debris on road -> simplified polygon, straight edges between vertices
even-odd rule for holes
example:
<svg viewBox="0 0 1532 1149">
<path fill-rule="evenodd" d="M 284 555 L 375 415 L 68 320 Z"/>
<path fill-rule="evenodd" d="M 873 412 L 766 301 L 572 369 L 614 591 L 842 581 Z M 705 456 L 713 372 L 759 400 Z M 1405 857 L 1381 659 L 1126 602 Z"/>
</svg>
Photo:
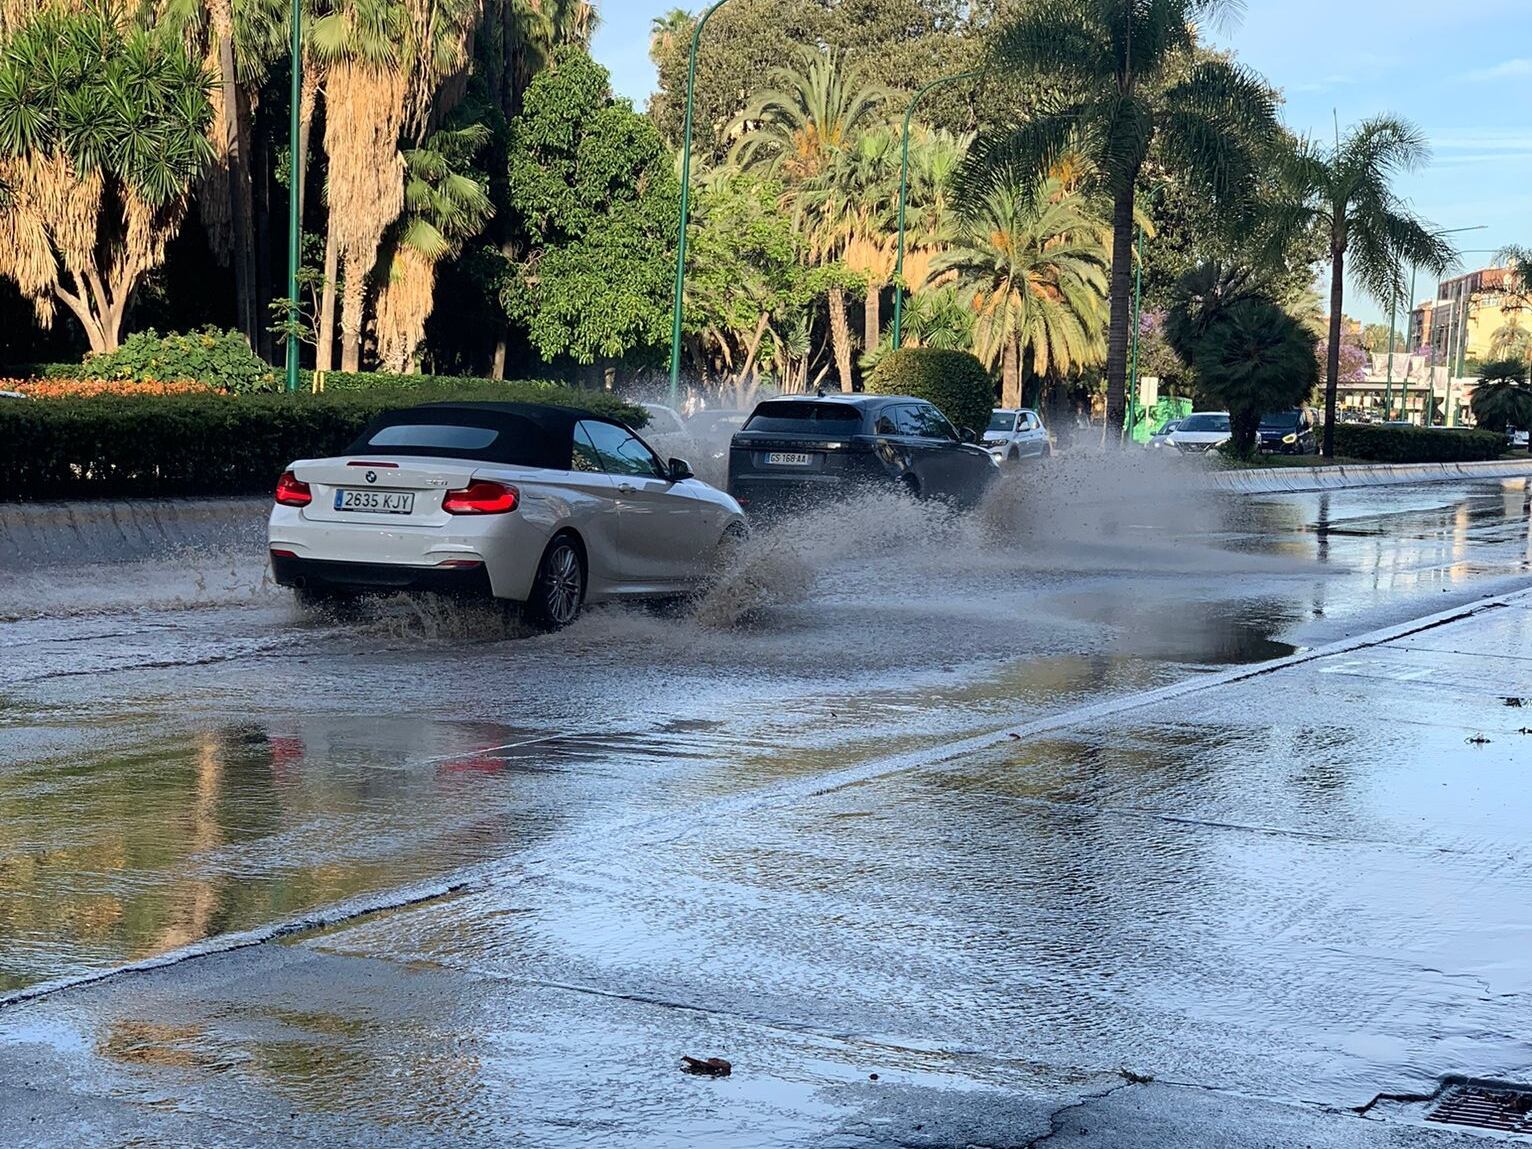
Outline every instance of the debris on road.
<svg viewBox="0 0 1532 1149">
<path fill-rule="evenodd" d="M 1479 746 L 1491 743 L 1491 740 L 1481 734 L 1477 734 L 1464 740 L 1469 744 Z"/>
<path fill-rule="evenodd" d="M 1519 697 L 1507 697 L 1504 701 L 1505 706 L 1515 708 L 1522 708 L 1526 702 L 1526 699 Z"/>
<path fill-rule="evenodd" d="M 730 1062 L 724 1059 L 715 1057 L 703 1059 L 682 1055 L 682 1071 L 690 1074 L 717 1077 L 729 1076 L 733 1070 Z"/>
</svg>

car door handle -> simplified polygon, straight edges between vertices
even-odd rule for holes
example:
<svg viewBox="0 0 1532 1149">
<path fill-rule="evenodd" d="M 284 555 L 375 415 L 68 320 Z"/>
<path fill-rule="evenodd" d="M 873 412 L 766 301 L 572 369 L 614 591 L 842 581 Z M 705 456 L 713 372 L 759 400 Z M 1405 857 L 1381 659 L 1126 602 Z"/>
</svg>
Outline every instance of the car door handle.
<svg viewBox="0 0 1532 1149">
<path fill-rule="evenodd" d="M 617 489 L 620 493 L 627 494 L 632 494 L 637 492 L 638 488 L 632 484 L 624 482 L 618 484 Z"/>
</svg>

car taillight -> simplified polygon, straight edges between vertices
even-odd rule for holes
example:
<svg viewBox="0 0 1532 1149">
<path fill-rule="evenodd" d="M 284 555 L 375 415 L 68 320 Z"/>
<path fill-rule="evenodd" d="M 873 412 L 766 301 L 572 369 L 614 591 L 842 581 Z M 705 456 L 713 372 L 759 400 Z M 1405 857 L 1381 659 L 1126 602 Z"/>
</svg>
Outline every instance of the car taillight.
<svg viewBox="0 0 1532 1149">
<path fill-rule="evenodd" d="M 297 479 L 292 471 L 286 471 L 279 477 L 274 496 L 276 503 L 287 506 L 300 507 L 309 505 L 312 501 L 312 494 L 308 484 Z"/>
<path fill-rule="evenodd" d="M 442 507 L 447 513 L 465 515 L 506 513 L 515 510 L 519 503 L 519 493 L 516 488 L 488 480 L 477 480 L 470 483 L 466 488 L 447 491 L 444 497 Z"/>
</svg>

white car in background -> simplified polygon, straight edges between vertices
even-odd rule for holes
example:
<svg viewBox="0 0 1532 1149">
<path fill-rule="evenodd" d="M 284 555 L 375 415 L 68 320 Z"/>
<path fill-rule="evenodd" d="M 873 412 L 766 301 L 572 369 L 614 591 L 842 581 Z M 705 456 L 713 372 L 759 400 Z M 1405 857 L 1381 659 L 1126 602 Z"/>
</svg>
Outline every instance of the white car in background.
<svg viewBox="0 0 1532 1149">
<path fill-rule="evenodd" d="M 1166 422 L 1153 432 L 1145 443 L 1145 447 L 1151 449 L 1163 448 L 1168 446 L 1169 437 L 1179 426 L 1179 419 L 1173 419 Z"/>
<path fill-rule="evenodd" d="M 644 429 L 644 438 L 664 457 L 679 457 L 691 460 L 700 458 L 700 447 L 697 439 L 681 415 L 674 408 L 658 403 L 644 402 L 639 405 L 648 413 L 649 420 Z"/>
<path fill-rule="evenodd" d="M 1183 453 L 1193 454 L 1204 453 L 1227 441 L 1231 437 L 1230 415 L 1226 412 L 1194 412 L 1181 418 L 1176 429 L 1166 437 L 1166 446 Z"/>
<path fill-rule="evenodd" d="M 1048 433 L 1036 412 L 1030 409 L 1000 409 L 993 410 L 989 424 L 981 440 L 982 447 L 1000 464 L 1014 464 L 1024 458 L 1047 457 L 1052 450 Z"/>
<path fill-rule="evenodd" d="M 522 604 L 531 622 L 551 629 L 570 624 L 586 602 L 675 596 L 693 591 L 715 571 L 719 552 L 745 533 L 743 514 L 733 498 L 697 480 L 681 458 L 664 463 L 638 435 L 616 420 L 573 409 L 518 403 L 437 403 L 386 413 L 339 456 L 295 461 L 278 481 L 268 532 L 273 578 L 311 603 L 372 593 L 416 590 L 485 595 Z"/>
</svg>

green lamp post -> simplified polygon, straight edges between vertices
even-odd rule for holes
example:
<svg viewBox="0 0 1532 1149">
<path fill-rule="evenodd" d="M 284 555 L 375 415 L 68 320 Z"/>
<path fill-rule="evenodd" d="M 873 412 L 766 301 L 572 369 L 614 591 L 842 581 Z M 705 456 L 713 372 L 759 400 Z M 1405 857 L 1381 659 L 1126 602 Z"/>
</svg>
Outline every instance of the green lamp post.
<svg viewBox="0 0 1532 1149">
<path fill-rule="evenodd" d="M 901 155 L 901 171 L 897 226 L 896 256 L 894 280 L 894 312 L 892 332 L 893 349 L 897 350 L 902 345 L 903 287 L 903 270 L 905 247 L 909 165 L 909 145 L 913 114 L 924 95 L 935 88 L 958 81 L 977 77 L 981 73 L 971 70 L 934 80 L 919 89 L 909 102 L 903 121 Z"/>
<path fill-rule="evenodd" d="M 698 51 L 701 35 L 710 18 L 729 0 L 717 0 L 702 15 L 694 28 L 690 46 L 683 134 L 678 249 L 674 286 L 669 394 L 670 406 L 675 407 L 679 391 L 680 361 L 683 332 L 683 297 L 689 215 L 689 193 L 694 96 Z"/>
<path fill-rule="evenodd" d="M 291 15 L 291 35 L 290 148 L 287 297 L 288 301 L 285 390 L 290 393 L 298 391 L 299 380 L 299 349 L 298 328 L 299 322 L 298 287 L 301 223 L 299 208 L 304 159 L 299 153 L 301 84 L 302 78 L 301 0 L 292 0 Z"/>
</svg>

